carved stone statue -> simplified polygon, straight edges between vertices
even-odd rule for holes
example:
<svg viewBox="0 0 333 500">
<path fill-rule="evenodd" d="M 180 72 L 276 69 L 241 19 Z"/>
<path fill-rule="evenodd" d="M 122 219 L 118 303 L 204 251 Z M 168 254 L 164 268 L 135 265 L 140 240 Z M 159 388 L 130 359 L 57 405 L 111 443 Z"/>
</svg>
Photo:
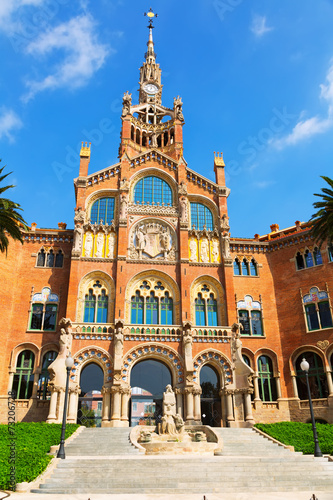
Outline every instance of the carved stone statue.
<svg viewBox="0 0 333 500">
<path fill-rule="evenodd" d="M 70 319 L 66 318 L 62 318 L 59 323 L 59 325 L 61 328 L 60 332 L 59 345 L 59 352 L 57 358 L 49 365 L 48 370 L 50 375 L 49 384 L 50 386 L 65 388 L 66 384 L 66 371 L 65 360 L 70 353 L 72 345 L 72 324 Z"/>
<path fill-rule="evenodd" d="M 223 249 L 223 256 L 226 258 L 230 258 L 230 239 L 228 234 L 224 234 L 222 237 Z"/>
<path fill-rule="evenodd" d="M 184 428 L 184 424 L 183 420 L 179 414 L 176 414 L 176 400 L 175 395 L 172 389 L 171 385 L 167 385 L 166 390 L 163 394 L 163 415 L 161 421 L 158 425 L 158 434 L 165 434 L 174 435 L 182 433 Z"/>
<path fill-rule="evenodd" d="M 122 367 L 123 349 L 123 337 L 122 328 L 120 327 L 119 326 L 114 334 L 114 371 L 120 371 Z"/>
<path fill-rule="evenodd" d="M 219 250 L 219 244 L 218 240 L 214 239 L 212 242 L 212 254 L 213 262 L 216 263 L 218 262 Z"/>
<path fill-rule="evenodd" d="M 79 207 L 79 209 L 75 211 L 74 222 L 77 223 L 84 223 L 85 217 L 85 211 L 80 208 L 82 207 Z"/>
<path fill-rule="evenodd" d="M 193 262 L 197 262 L 197 241 L 195 238 L 191 238 L 190 243 L 190 261 Z"/>
<path fill-rule="evenodd" d="M 82 241 L 83 229 L 81 225 L 81 223 L 76 223 L 74 231 L 74 237 L 73 248 L 73 252 L 81 252 L 82 245 Z"/>
<path fill-rule="evenodd" d="M 126 195 L 122 194 L 120 198 L 120 219 L 126 219 L 127 213 L 127 199 Z"/>
<path fill-rule="evenodd" d="M 111 259 L 114 258 L 115 239 L 115 235 L 112 231 L 108 236 L 107 240 L 108 242 L 108 251 L 107 258 Z"/>
<path fill-rule="evenodd" d="M 135 230 L 131 233 L 129 250 L 131 258 L 148 259 L 157 259 L 174 260 L 176 256 L 176 252 L 172 230 L 170 230 L 170 227 L 161 223 L 153 221 L 148 221 L 144 223 L 136 226 Z"/>
<path fill-rule="evenodd" d="M 125 94 L 124 92 L 123 101 L 122 116 L 126 116 L 126 115 L 130 114 L 130 111 L 132 99 L 132 94 L 129 94 L 128 91 Z"/>
<path fill-rule="evenodd" d="M 177 98 L 174 98 L 174 108 L 175 118 L 183 122 L 184 121 L 184 117 L 182 111 L 182 106 L 183 104 L 181 99 L 178 95 Z"/>
<path fill-rule="evenodd" d="M 143 230 L 143 227 L 138 227 L 136 233 L 136 247 L 138 251 L 139 249 L 139 257 L 141 257 L 141 254 L 145 247 L 146 241 L 145 234 Z"/>
<path fill-rule="evenodd" d="M 84 249 L 84 256 L 89 257 L 91 256 L 91 253 L 93 245 L 93 238 L 92 233 L 88 232 L 86 235 Z"/>
<path fill-rule="evenodd" d="M 192 349 L 192 335 L 191 330 L 189 327 L 185 332 L 183 336 L 184 353 L 185 361 L 185 367 L 187 372 L 193 372 L 193 368 Z"/>
<path fill-rule="evenodd" d="M 181 198 L 180 203 L 180 221 L 183 222 L 187 222 L 187 203 L 186 198 Z"/>
<path fill-rule="evenodd" d="M 205 237 L 201 242 L 201 248 L 200 257 L 202 262 L 209 262 L 209 243 L 207 239 Z"/>
<path fill-rule="evenodd" d="M 103 257 L 104 236 L 104 234 L 100 232 L 99 232 L 97 236 L 96 247 L 96 251 L 95 256 L 100 258 Z"/>
<path fill-rule="evenodd" d="M 229 223 L 229 217 L 225 214 L 223 214 L 223 215 L 220 222 L 220 227 L 222 231 L 229 231 L 230 228 Z"/>
<path fill-rule="evenodd" d="M 157 137 L 156 132 L 153 132 L 151 136 L 151 146 L 155 148 L 157 147 Z"/>
</svg>

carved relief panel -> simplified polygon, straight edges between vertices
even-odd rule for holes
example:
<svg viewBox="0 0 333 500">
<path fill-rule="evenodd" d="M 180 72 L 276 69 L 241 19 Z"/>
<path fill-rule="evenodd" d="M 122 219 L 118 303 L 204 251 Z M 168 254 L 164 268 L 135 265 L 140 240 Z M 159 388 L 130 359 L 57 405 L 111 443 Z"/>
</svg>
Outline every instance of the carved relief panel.
<svg viewBox="0 0 333 500">
<path fill-rule="evenodd" d="M 201 235 L 197 234 L 191 234 L 189 237 L 189 261 L 191 262 L 212 263 L 219 264 L 221 261 L 220 243 L 218 237 L 214 235 L 211 237 L 206 234 Z"/>
<path fill-rule="evenodd" d="M 142 219 L 130 229 L 129 240 L 128 255 L 130 259 L 136 259 L 145 260 L 154 259 L 172 261 L 177 260 L 177 238 L 174 228 L 164 221 L 151 219 Z"/>
<path fill-rule="evenodd" d="M 104 259 L 113 259 L 116 255 L 116 243 L 117 237 L 113 226 L 105 226 L 101 225 L 97 226 L 88 224 L 84 226 L 85 231 L 83 237 L 82 257 Z"/>
</svg>

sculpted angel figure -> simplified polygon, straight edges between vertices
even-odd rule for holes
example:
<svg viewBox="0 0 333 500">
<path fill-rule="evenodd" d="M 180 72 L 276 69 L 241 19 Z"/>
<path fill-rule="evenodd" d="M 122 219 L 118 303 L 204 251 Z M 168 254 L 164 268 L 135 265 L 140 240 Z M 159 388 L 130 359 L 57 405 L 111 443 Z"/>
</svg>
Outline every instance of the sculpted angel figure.
<svg viewBox="0 0 333 500">
<path fill-rule="evenodd" d="M 93 245 L 93 238 L 92 233 L 87 233 L 86 236 L 84 248 L 84 254 L 86 257 L 90 257 Z"/>
</svg>

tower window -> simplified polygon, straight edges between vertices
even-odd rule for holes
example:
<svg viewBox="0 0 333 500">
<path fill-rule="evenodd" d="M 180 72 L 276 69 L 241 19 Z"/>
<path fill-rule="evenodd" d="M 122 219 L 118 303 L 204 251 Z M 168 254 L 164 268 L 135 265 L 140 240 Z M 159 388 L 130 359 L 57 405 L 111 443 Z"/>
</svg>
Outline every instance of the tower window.
<svg viewBox="0 0 333 500">
<path fill-rule="evenodd" d="M 90 215 L 91 223 L 98 223 L 102 222 L 104 224 L 110 224 L 114 218 L 114 209 L 115 201 L 113 197 L 104 197 L 106 198 L 101 198 L 94 202 L 91 208 L 91 213 Z"/>
<path fill-rule="evenodd" d="M 205 225 L 207 230 L 213 231 L 213 217 L 211 212 L 205 205 L 198 203 L 190 202 L 191 210 L 191 225 L 194 225 L 197 230 L 203 230 Z"/>
<path fill-rule="evenodd" d="M 264 336 L 263 329 L 262 316 L 261 307 L 261 303 L 257 301 L 253 301 L 252 297 L 250 295 L 246 295 L 244 300 L 238 301 L 237 304 L 239 322 L 242 324 L 243 328 L 240 335 L 249 336 Z"/>
<path fill-rule="evenodd" d="M 198 295 L 195 301 L 195 316 L 196 326 L 218 326 L 217 303 L 213 293 L 210 293 L 208 299 L 203 298 L 202 293 L 198 293 Z M 205 284 L 202 290 L 207 291 L 203 289 L 205 289 L 206 285 Z"/>
<path fill-rule="evenodd" d="M 58 312 L 59 298 L 56 294 L 52 293 L 50 288 L 47 287 L 43 288 L 41 293 L 37 293 L 33 295 L 32 301 L 32 305 L 30 322 L 29 327 L 32 330 L 51 331 L 55 331 L 56 327 L 57 314 Z"/>
<path fill-rule="evenodd" d="M 169 292 L 165 291 L 163 296 L 156 296 L 154 291 L 149 291 L 149 286 L 145 281 L 139 286 L 139 290 L 136 290 L 135 294 L 131 299 L 131 324 L 162 325 L 173 325 L 173 300 L 170 296 Z M 155 290 L 164 290 L 164 288 L 159 281 L 156 287 L 155 285 Z"/>
<path fill-rule="evenodd" d="M 28 399 L 32 396 L 33 384 L 34 353 L 29 350 L 25 350 L 19 354 L 17 361 L 16 370 L 14 375 L 13 382 L 12 391 L 17 393 L 16 394 L 17 399 Z"/>
<path fill-rule="evenodd" d="M 134 203 L 144 204 L 161 203 L 159 204 L 172 205 L 172 192 L 170 187 L 163 179 L 153 176 L 148 176 L 138 181 L 134 189 Z"/>
</svg>

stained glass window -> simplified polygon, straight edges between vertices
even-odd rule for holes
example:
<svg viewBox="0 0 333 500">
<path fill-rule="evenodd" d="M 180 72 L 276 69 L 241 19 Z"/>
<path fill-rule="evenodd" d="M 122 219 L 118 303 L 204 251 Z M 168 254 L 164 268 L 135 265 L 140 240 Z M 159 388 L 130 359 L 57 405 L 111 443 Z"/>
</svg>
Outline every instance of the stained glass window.
<svg viewBox="0 0 333 500">
<path fill-rule="evenodd" d="M 106 198 L 101 198 L 94 202 L 91 208 L 91 213 L 90 215 L 91 223 L 99 223 L 102 221 L 103 224 L 110 224 L 114 218 L 114 207 L 115 201 L 113 197 L 104 197 Z"/>
<path fill-rule="evenodd" d="M 138 290 L 135 295 L 135 296 L 132 297 L 131 302 L 131 323 L 134 324 L 143 324 L 143 320 L 144 320 L 143 316 L 144 304 L 144 298 L 140 296 L 140 292 Z"/>
<path fill-rule="evenodd" d="M 103 289 L 101 293 L 102 294 L 98 296 L 97 305 L 97 318 L 96 322 L 99 323 L 107 323 L 108 311 L 108 296 L 106 295 L 106 291 Z"/>
<path fill-rule="evenodd" d="M 208 325 L 206 326 L 217 326 L 218 322 L 217 321 L 217 302 L 214 298 L 213 294 L 210 294 L 210 298 L 207 302 L 207 307 Z"/>
<path fill-rule="evenodd" d="M 311 396 L 315 399 L 324 398 L 328 396 L 327 378 L 323 368 L 323 364 L 321 359 L 315 352 L 307 352 L 302 354 L 297 358 L 296 365 L 298 395 L 301 400 L 308 400 L 308 393 L 306 383 L 306 377 L 305 372 L 301 369 L 300 364 L 304 357 L 310 366 L 308 374 Z"/>
<path fill-rule="evenodd" d="M 243 327 L 243 330 L 241 330 L 241 334 L 244 335 L 249 335 L 251 334 L 249 316 L 249 312 L 245 310 L 241 310 L 238 312 L 239 316 L 239 320 Z"/>
<path fill-rule="evenodd" d="M 244 258 L 241 264 L 242 274 L 244 276 L 248 276 L 249 274 L 249 265 L 247 260 L 245 259 Z"/>
<path fill-rule="evenodd" d="M 31 323 L 30 328 L 36 330 L 41 330 L 42 328 L 43 307 L 43 304 L 41 304 L 35 303 L 37 304 L 33 304 L 32 308 Z"/>
<path fill-rule="evenodd" d="M 250 262 L 250 275 L 252 276 L 256 276 L 258 275 L 257 266 L 257 265 L 254 259 L 253 258 Z"/>
<path fill-rule="evenodd" d="M 161 297 L 161 303 L 160 307 L 161 311 L 161 319 L 160 323 L 163 325 L 172 325 L 173 323 L 173 302 L 172 298 L 169 297 L 169 293 L 165 291 L 165 297 Z"/>
<path fill-rule="evenodd" d="M 198 326 L 206 326 L 206 319 L 205 302 L 200 293 L 199 293 L 197 298 L 195 300 L 196 325 Z"/>
<path fill-rule="evenodd" d="M 240 263 L 238 259 L 235 259 L 233 265 L 234 271 L 234 275 L 238 276 L 241 275 Z"/>
<path fill-rule="evenodd" d="M 261 401 L 276 401 L 277 394 L 276 391 L 276 384 L 273 375 L 273 368 L 271 359 L 267 356 L 264 355 L 259 357 L 258 362 L 258 375 L 259 393 Z"/>
<path fill-rule="evenodd" d="M 47 255 L 46 263 L 46 267 L 53 267 L 54 263 L 54 253 L 52 249 L 51 249 Z"/>
<path fill-rule="evenodd" d="M 96 297 L 95 296 L 92 289 L 90 289 L 88 294 L 86 295 L 85 296 L 85 301 L 84 318 L 84 322 L 94 322 L 95 318 Z"/>
<path fill-rule="evenodd" d="M 145 204 L 160 203 L 158 204 L 172 205 L 172 192 L 170 186 L 163 179 L 153 176 L 148 176 L 138 181 L 134 189 L 134 203 Z"/>
<path fill-rule="evenodd" d="M 213 217 L 211 212 L 205 205 L 198 203 L 190 202 L 191 210 L 191 226 L 195 225 L 195 228 L 199 230 L 203 230 L 205 225 L 207 230 L 213 230 Z"/>
<path fill-rule="evenodd" d="M 46 304 L 45 308 L 44 321 L 43 326 L 43 330 L 55 330 L 56 325 L 57 309 L 57 305 L 55 304 Z"/>
<path fill-rule="evenodd" d="M 25 350 L 19 354 L 16 367 L 16 372 L 14 375 L 13 382 L 12 391 L 16 392 L 16 399 L 28 399 L 31 397 L 33 388 L 33 381 L 34 353 L 29 350 Z"/>
<path fill-rule="evenodd" d="M 154 292 L 151 292 L 149 297 L 147 297 L 146 302 L 146 324 L 158 324 L 158 299 L 159 298 L 155 297 Z"/>
<path fill-rule="evenodd" d="M 313 254 L 314 256 L 315 265 L 321 265 L 323 263 L 322 258 L 322 256 L 320 250 L 316 247 L 314 250 Z"/>
<path fill-rule="evenodd" d="M 306 268 L 307 267 L 313 267 L 314 264 L 313 261 L 312 253 L 308 250 L 306 250 L 305 255 Z"/>
</svg>

